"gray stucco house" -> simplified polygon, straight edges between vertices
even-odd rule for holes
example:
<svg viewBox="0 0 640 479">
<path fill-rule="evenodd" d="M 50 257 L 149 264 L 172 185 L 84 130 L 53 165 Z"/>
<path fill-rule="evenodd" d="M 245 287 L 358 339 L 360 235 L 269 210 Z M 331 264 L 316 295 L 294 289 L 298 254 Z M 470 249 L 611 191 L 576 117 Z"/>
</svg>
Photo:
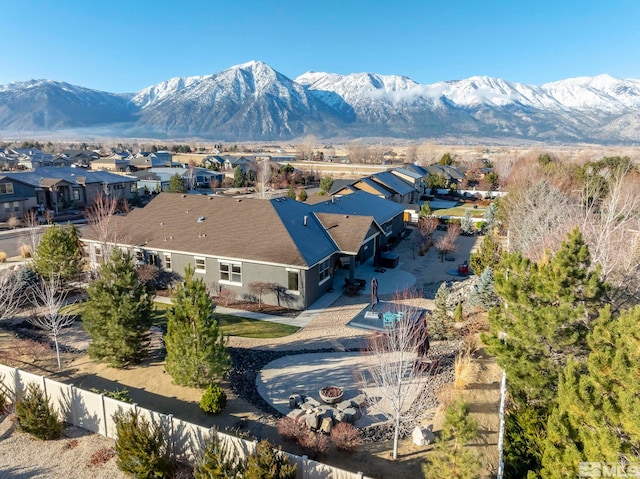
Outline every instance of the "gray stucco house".
<svg viewBox="0 0 640 479">
<path fill-rule="evenodd" d="M 251 283 L 262 282 L 276 285 L 272 293 L 262 297 L 263 302 L 270 304 L 283 304 L 296 309 L 305 309 L 333 287 L 334 270 L 346 256 L 352 265 L 369 260 L 402 222 L 403 208 L 396 204 L 362 192 L 350 200 L 336 198 L 325 203 L 311 205 L 284 198 L 270 200 L 225 198 L 213 196 L 160 193 L 146 207 L 134 209 L 126 216 L 116 217 L 116 229 L 122 233 L 118 245 L 140 261 L 183 276 L 186 265 L 192 265 L 196 275 L 215 288 L 232 290 L 240 297 L 251 293 Z M 102 259 L 102 244 L 87 231 L 80 238 L 86 243 L 91 264 L 96 267 Z"/>
</svg>

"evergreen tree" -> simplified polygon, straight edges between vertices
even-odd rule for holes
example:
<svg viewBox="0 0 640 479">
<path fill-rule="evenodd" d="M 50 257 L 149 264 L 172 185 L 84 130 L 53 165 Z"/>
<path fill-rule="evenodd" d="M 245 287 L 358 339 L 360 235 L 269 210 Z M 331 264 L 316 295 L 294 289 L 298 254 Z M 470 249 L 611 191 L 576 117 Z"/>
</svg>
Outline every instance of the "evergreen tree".
<svg viewBox="0 0 640 479">
<path fill-rule="evenodd" d="M 490 234 L 485 236 L 480 246 L 476 252 L 471 254 L 470 261 L 471 269 L 475 275 L 481 275 L 486 268 L 489 267 L 495 269 L 500 263 L 503 253 L 500 244 L 492 234 Z"/>
<path fill-rule="evenodd" d="M 495 289 L 493 269 L 490 267 L 486 267 L 473 287 L 469 299 L 470 304 L 474 306 L 479 306 L 486 310 L 488 310 L 497 304 L 498 300 Z"/>
<path fill-rule="evenodd" d="M 499 222 L 498 217 L 498 205 L 497 201 L 492 201 L 489 206 L 485 212 L 483 220 L 484 220 L 484 229 L 489 235 L 493 234 Z"/>
<path fill-rule="evenodd" d="M 444 166 L 451 166 L 455 163 L 450 153 L 445 153 L 438 162 L 439 165 Z"/>
<path fill-rule="evenodd" d="M 242 460 L 232 449 L 229 441 L 224 441 L 214 432 L 205 445 L 202 454 L 195 467 L 193 473 L 194 479 L 228 479 L 240 476 L 246 467 L 246 461 Z"/>
<path fill-rule="evenodd" d="M 445 418 L 441 435 L 436 442 L 434 450 L 428 457 L 426 462 L 423 466 L 423 474 L 425 479 L 439 479 L 443 478 L 464 479 L 475 479 L 481 477 L 481 464 L 474 452 L 468 449 L 463 449 L 463 445 L 472 441 L 477 435 L 477 422 L 469 416 L 468 404 L 461 402 L 457 402 L 445 409 Z"/>
<path fill-rule="evenodd" d="M 428 323 L 429 337 L 433 340 L 444 340 L 449 339 L 453 326 L 453 322 L 448 313 L 448 301 L 450 289 L 445 281 L 440 286 L 436 293 L 434 301 L 435 303 L 435 308 L 430 317 Z"/>
<path fill-rule="evenodd" d="M 295 200 L 296 198 L 296 194 L 293 185 L 290 185 L 286 196 L 289 199 Z"/>
<path fill-rule="evenodd" d="M 194 270 L 189 266 L 185 271 L 185 281 L 177 286 L 174 295 L 172 308 L 167 312 L 168 324 L 165 339 L 167 353 L 165 368 L 177 384 L 198 387 L 204 387 L 225 373 L 230 363 L 229 355 L 214 315 L 214 305 L 201 278 L 194 278 Z"/>
<path fill-rule="evenodd" d="M 34 270 L 42 277 L 46 277 L 59 276 L 61 281 L 65 283 L 78 280 L 82 271 L 84 263 L 78 230 L 73 225 L 63 226 L 54 224 L 45 229 L 38 244 L 32 265 Z"/>
<path fill-rule="evenodd" d="M 294 479 L 297 477 L 296 464 L 289 464 L 289 459 L 280 451 L 275 450 L 271 444 L 265 439 L 257 443 L 255 452 L 249 456 L 247 463 L 247 467 L 242 476 L 246 479 Z"/>
<path fill-rule="evenodd" d="M 183 178 L 177 173 L 170 177 L 170 181 L 169 186 L 167 190 L 168 192 L 179 193 L 185 193 L 186 191 Z"/>
<path fill-rule="evenodd" d="M 536 264 L 518 254 L 507 255 L 496 272 L 495 287 L 501 305 L 491 310 L 489 315 L 491 335 L 485 338 L 490 352 L 497 356 L 498 363 L 505 369 L 510 394 L 514 401 L 507 422 L 505 455 L 514 461 L 509 465 L 514 471 L 524 472 L 525 467 L 536 472 L 540 467 L 540 460 L 544 454 L 547 418 L 556 400 L 559 377 L 570 356 L 583 358 L 588 351 L 586 340 L 587 332 L 601 305 L 606 289 L 599 277 L 599 269 L 591 270 L 589 252 L 578 230 L 574 230 L 552 258 L 543 260 Z"/>
<path fill-rule="evenodd" d="M 92 340 L 87 349 L 90 357 L 114 367 L 122 367 L 141 361 L 145 356 L 148 343 L 149 329 L 152 323 L 153 295 L 139 280 L 131 257 L 123 254 L 120 250 L 114 249 L 110 260 L 100 266 L 99 279 L 90 283 L 87 289 L 88 297 L 83 314 L 83 324 Z"/>
<path fill-rule="evenodd" d="M 298 200 L 301 202 L 305 202 L 307 200 L 308 196 L 308 195 L 305 189 L 303 188 L 300 192 L 298 196 Z"/>
<path fill-rule="evenodd" d="M 590 352 L 585 362 L 569 361 L 559 386 L 557 406 L 549 418 L 547 440 L 543 458 L 543 477 L 551 479 L 563 477 L 577 477 L 579 462 L 599 461 L 621 465 L 640 462 L 640 359 L 640 305 L 630 310 L 624 311 L 617 317 L 613 317 L 609 307 L 602 310 L 588 338 Z"/>
<path fill-rule="evenodd" d="M 241 167 L 237 166 L 234 171 L 234 187 L 238 188 L 244 186 L 246 181 L 246 177 Z"/>
<path fill-rule="evenodd" d="M 320 184 L 320 193 L 324 195 L 325 194 L 330 191 L 334 181 L 330 176 L 328 176 L 321 179 Z"/>
<path fill-rule="evenodd" d="M 432 210 L 428 201 L 424 201 L 418 214 L 419 218 L 430 216 L 432 215 Z"/>
<path fill-rule="evenodd" d="M 467 235 L 473 235 L 476 231 L 475 224 L 472 218 L 470 210 L 466 210 L 464 217 L 461 220 L 461 230 L 462 234 Z"/>
<path fill-rule="evenodd" d="M 490 313 L 490 328 L 492 335 L 487 339 L 501 366 L 506 370 L 511 392 L 516 399 L 550 405 L 556 394 L 558 379 L 568 357 L 584 355 L 586 351 L 586 335 L 590 323 L 596 316 L 605 292 L 605 285 L 599 280 L 599 270 L 591 270 L 590 255 L 579 231 L 575 229 L 551 259 L 536 264 L 518 254 L 507 255 L 495 276 L 496 293 L 501 299 L 501 306 Z"/>
</svg>

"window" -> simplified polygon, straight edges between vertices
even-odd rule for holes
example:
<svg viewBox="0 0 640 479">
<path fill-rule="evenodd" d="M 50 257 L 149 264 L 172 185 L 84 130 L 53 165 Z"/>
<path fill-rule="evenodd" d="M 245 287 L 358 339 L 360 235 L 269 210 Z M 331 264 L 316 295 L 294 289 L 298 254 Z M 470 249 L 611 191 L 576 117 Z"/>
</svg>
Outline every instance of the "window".
<svg viewBox="0 0 640 479">
<path fill-rule="evenodd" d="M 9 213 L 11 209 L 11 202 L 7 202 L 2 204 L 6 213 Z"/>
<path fill-rule="evenodd" d="M 206 261 L 204 257 L 196 257 L 194 258 L 195 264 L 195 271 L 201 273 L 206 273 Z"/>
<path fill-rule="evenodd" d="M 2 183 L 4 184 L 0 184 L 0 194 L 7 194 L 5 195 L 13 194 L 14 190 L 13 189 L 13 184 L 11 183 Z"/>
<path fill-rule="evenodd" d="M 330 276 L 330 259 L 328 259 L 320 263 L 319 268 L 319 274 L 320 284 L 321 284 L 327 280 Z"/>
<path fill-rule="evenodd" d="M 239 263 L 224 262 L 220 262 L 220 281 L 225 282 L 241 284 L 242 283 L 241 264 Z"/>
<path fill-rule="evenodd" d="M 80 191 L 77 189 L 73 189 L 73 200 L 75 201 L 79 201 L 80 199 Z"/>
<path fill-rule="evenodd" d="M 20 211 L 20 203 L 21 202 L 15 201 L 13 203 L 13 208 L 16 212 Z"/>
<path fill-rule="evenodd" d="M 164 255 L 164 259 L 165 269 L 168 270 L 172 270 L 171 255 L 170 253 L 165 253 Z"/>
<path fill-rule="evenodd" d="M 97 258 L 103 257 L 102 256 L 102 250 L 101 246 L 97 245 L 96 245 L 94 249 L 94 253 L 96 257 Z"/>
<path fill-rule="evenodd" d="M 295 292 L 299 292 L 299 272 L 294 270 L 287 270 L 288 274 L 288 291 Z"/>
</svg>

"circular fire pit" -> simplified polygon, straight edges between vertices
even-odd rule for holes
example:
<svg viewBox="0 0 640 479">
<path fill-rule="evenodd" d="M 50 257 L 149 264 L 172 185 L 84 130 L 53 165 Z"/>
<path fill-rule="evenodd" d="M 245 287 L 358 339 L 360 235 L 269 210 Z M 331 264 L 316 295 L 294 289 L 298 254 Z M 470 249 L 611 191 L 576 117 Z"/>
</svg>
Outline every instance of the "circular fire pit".
<svg viewBox="0 0 640 479">
<path fill-rule="evenodd" d="M 335 404 L 341 401 L 343 396 L 343 389 L 339 387 L 333 386 L 328 386 L 321 389 L 320 388 L 319 395 L 322 401 L 328 404 Z"/>
</svg>

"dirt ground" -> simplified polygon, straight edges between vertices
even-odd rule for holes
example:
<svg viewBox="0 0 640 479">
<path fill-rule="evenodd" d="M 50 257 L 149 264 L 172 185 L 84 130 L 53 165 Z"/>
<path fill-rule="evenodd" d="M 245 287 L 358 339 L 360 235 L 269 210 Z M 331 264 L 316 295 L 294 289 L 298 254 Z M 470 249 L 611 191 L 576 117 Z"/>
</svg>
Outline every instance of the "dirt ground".
<svg viewBox="0 0 640 479">
<path fill-rule="evenodd" d="M 53 353 L 49 352 L 41 357 L 18 357 L 17 367 L 83 388 L 114 389 L 128 389 L 134 402 L 162 413 L 171 413 L 182 419 L 208 427 L 215 426 L 222 431 L 231 429 L 240 430 L 258 439 L 267 439 L 293 453 L 302 454 L 295 444 L 282 441 L 276 431 L 274 418 L 230 392 L 227 406 L 223 413 L 217 416 L 210 416 L 203 413 L 199 407 L 202 390 L 173 385 L 170 375 L 165 373 L 162 361 L 151 359 L 134 368 L 126 369 L 115 369 L 92 362 L 85 354 L 63 354 L 63 368 L 58 372 Z M 469 403 L 471 412 L 478 421 L 480 434 L 477 443 L 473 445 L 484 463 L 485 477 L 493 477 L 497 468 L 498 415 L 500 391 L 500 371 L 492 357 L 488 357 L 480 350 L 477 355 L 477 360 L 481 367 L 481 373 L 477 381 L 464 390 L 451 390 L 443 395 L 447 400 L 461 398 Z M 353 472 L 360 471 L 371 478 L 422 477 L 421 466 L 430 447 L 415 446 L 410 438 L 400 441 L 399 458 L 395 462 L 390 458 L 391 444 L 387 442 L 366 444 L 358 452 L 350 454 L 332 452 L 318 460 Z M 418 285 L 422 283 L 427 284 L 452 278 L 446 277 L 446 269 L 452 269 L 452 263 L 442 263 L 433 250 L 422 257 L 417 255 L 410 239 L 398 248 L 403 262 L 402 267 L 416 276 Z M 475 244 L 476 238 L 461 238 L 461 244 L 456 254 L 458 262 L 467 259 Z M 4 351 L 15 338 L 11 333 L 1 332 L 0 337 L 0 351 Z M 441 407 L 433 419 L 434 431 L 438 432 L 442 420 Z"/>
</svg>

